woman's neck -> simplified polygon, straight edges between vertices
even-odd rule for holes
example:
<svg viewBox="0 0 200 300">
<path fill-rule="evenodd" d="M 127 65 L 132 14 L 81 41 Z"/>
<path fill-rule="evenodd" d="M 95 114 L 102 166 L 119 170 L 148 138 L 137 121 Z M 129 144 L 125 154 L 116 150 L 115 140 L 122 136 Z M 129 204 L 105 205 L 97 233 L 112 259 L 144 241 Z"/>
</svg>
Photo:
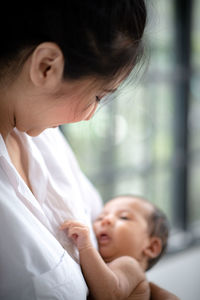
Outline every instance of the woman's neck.
<svg viewBox="0 0 200 300">
<path fill-rule="evenodd" d="M 15 116 L 13 107 L 12 107 L 10 99 L 8 95 L 9 95 L 9 92 L 3 92 L 1 89 L 0 91 L 0 132 L 5 142 L 9 135 L 13 130 L 13 129 L 15 126 Z"/>
</svg>

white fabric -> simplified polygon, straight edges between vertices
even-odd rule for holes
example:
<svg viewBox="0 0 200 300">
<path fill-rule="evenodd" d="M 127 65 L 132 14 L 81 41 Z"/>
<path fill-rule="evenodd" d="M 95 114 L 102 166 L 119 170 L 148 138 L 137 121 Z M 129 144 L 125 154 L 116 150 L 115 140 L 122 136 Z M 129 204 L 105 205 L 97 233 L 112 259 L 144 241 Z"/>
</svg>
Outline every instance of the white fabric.
<svg viewBox="0 0 200 300">
<path fill-rule="evenodd" d="M 29 154 L 29 178 L 32 186 L 33 194 L 17 172 L 10 159 L 2 137 L 0 135 L 0 299 L 9 300 L 15 299 L 20 300 L 66 299 L 73 300 L 86 299 L 87 287 L 81 272 L 76 251 L 64 232 L 60 231 L 58 227 L 66 219 L 77 219 L 91 226 L 91 220 L 101 211 L 101 201 L 99 195 L 81 171 L 71 150 L 66 141 L 58 129 L 48 129 L 37 137 L 32 138 L 15 130 Z M 94 243 L 95 239 L 91 229 L 91 233 Z"/>
</svg>

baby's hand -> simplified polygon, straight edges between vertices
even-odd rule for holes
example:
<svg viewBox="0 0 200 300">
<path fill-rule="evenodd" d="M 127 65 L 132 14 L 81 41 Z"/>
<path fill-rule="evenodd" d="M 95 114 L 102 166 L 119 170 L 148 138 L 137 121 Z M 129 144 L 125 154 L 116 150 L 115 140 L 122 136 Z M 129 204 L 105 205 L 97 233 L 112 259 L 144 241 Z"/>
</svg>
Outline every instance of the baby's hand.
<svg viewBox="0 0 200 300">
<path fill-rule="evenodd" d="M 77 247 L 79 251 L 92 247 L 92 244 L 90 238 L 90 232 L 88 226 L 85 225 L 77 221 L 65 221 L 60 227 L 61 230 L 67 230 L 67 233 L 68 237 L 72 239 L 74 243 Z"/>
</svg>

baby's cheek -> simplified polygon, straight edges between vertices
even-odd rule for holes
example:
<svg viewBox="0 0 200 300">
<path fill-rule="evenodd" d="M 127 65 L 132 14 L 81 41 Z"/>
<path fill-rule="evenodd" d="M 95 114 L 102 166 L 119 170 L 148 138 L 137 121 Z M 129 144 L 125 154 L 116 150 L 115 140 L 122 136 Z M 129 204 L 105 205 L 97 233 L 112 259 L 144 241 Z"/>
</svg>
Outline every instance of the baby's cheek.
<svg viewBox="0 0 200 300">
<path fill-rule="evenodd" d="M 126 240 L 130 240 L 131 235 L 130 230 L 126 230 L 128 229 L 123 226 L 119 226 L 121 227 L 118 227 L 117 233 L 118 239 L 125 242 Z"/>
</svg>

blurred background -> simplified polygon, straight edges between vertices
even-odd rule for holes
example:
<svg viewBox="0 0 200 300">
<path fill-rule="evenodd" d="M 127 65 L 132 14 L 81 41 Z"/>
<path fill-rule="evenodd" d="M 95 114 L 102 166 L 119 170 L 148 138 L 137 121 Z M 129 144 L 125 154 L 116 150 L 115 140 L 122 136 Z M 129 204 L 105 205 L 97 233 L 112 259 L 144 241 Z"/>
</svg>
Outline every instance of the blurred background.
<svg viewBox="0 0 200 300">
<path fill-rule="evenodd" d="M 121 194 L 137 194 L 142 195 L 165 211 L 170 221 L 171 227 L 171 235 L 167 255 L 153 270 L 148 272 L 149 279 L 174 292 L 183 300 L 189 299 L 194 300 L 199 299 L 200 289 L 199 279 L 200 275 L 200 0 L 148 0 L 149 19 L 145 35 L 147 58 L 143 65 L 131 75 L 127 82 L 120 87 L 116 93 L 103 101 L 98 110 L 90 121 L 73 124 L 63 125 L 61 129 L 72 147 L 83 171 L 99 191 L 105 202 L 116 195 Z"/>
</svg>

